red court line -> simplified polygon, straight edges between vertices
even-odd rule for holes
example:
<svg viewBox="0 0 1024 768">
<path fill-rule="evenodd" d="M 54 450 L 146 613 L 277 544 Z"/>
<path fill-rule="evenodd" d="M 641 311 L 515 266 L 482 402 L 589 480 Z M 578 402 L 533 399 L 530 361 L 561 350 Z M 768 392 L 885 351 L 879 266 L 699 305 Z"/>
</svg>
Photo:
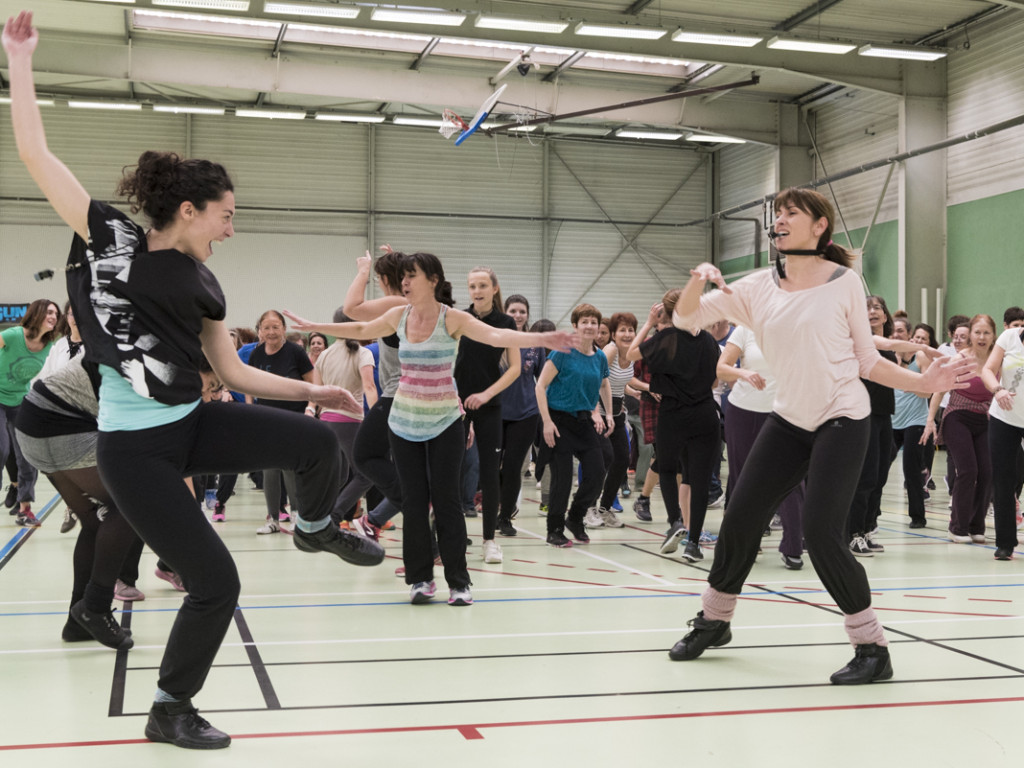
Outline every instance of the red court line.
<svg viewBox="0 0 1024 768">
<path fill-rule="evenodd" d="M 833 705 L 688 712 L 646 715 L 497 722 L 373 728 L 242 734 L 232 736 L 232 740 L 271 738 L 284 738 L 455 731 L 468 740 L 482 739 L 481 729 L 498 728 L 638 722 L 683 719 L 820 712 L 859 711 L 944 706 L 959 706 L 985 704 L 1024 703 L 1024 697 L 992 697 L 992 698 L 897 702 L 884 702 L 864 704 Z M 145 738 L 121 740 L 60 742 L 33 744 L 0 745 L 0 751 L 31 750 L 74 747 L 134 745 L 149 743 Z"/>
</svg>

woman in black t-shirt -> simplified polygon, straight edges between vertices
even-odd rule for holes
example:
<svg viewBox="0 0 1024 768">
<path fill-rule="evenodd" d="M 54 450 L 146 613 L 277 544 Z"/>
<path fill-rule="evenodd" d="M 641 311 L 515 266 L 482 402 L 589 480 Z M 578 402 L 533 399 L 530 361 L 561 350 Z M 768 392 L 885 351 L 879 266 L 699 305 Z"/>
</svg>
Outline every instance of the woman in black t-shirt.
<svg viewBox="0 0 1024 768">
<path fill-rule="evenodd" d="M 239 575 L 229 552 L 200 509 L 182 478 L 198 474 L 277 468 L 297 471 L 303 516 L 297 522 L 293 543 L 304 552 L 330 552 L 354 564 L 379 564 L 385 555 L 379 545 L 330 525 L 329 515 L 338 491 L 340 470 L 336 438 L 324 424 L 275 409 L 246 409 L 219 402 L 201 403 L 200 362 L 204 353 L 222 382 L 232 389 L 267 398 L 314 401 L 330 407 L 359 407 L 348 391 L 277 377 L 241 364 L 224 322 L 226 304 L 219 283 L 206 266 L 214 244 L 232 236 L 235 204 L 232 181 L 222 166 L 205 160 L 182 159 L 173 153 L 144 152 L 135 167 L 126 169 L 117 190 L 152 223 L 147 231 L 116 209 L 95 200 L 48 147 L 35 92 L 31 59 L 39 39 L 28 11 L 6 23 L 2 39 L 8 62 L 13 127 L 20 158 L 57 213 L 75 232 L 66 270 L 69 296 L 85 345 L 85 362 L 100 369 L 97 460 L 101 478 L 125 518 L 156 554 L 179 574 L 187 591 L 165 647 L 156 696 L 144 731 L 148 739 L 185 748 L 212 749 L 227 747 L 231 739 L 200 716 L 190 700 L 201 689 L 234 615 L 240 591 Z"/>
<path fill-rule="evenodd" d="M 252 351 L 248 365 L 284 378 L 313 383 L 313 366 L 302 347 L 286 340 L 286 322 L 282 314 L 275 310 L 268 310 L 260 316 L 257 327 L 261 341 Z M 296 478 L 294 472 L 272 469 L 263 471 L 263 488 L 267 512 L 266 523 L 256 530 L 257 534 L 272 534 L 280 531 L 280 522 L 288 522 L 291 516 L 284 508 L 285 495 L 282 491 L 282 483 L 287 492 L 287 498 L 296 499 Z M 257 398 L 247 395 L 246 402 L 312 416 L 316 409 L 300 401 Z M 293 507 L 292 514 L 297 515 L 299 511 Z"/>
</svg>

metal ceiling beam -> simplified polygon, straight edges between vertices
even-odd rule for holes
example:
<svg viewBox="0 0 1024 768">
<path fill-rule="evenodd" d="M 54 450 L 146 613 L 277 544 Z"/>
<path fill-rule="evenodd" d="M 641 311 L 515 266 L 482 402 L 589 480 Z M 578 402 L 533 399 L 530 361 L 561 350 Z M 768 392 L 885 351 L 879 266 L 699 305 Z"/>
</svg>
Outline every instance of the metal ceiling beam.
<svg viewBox="0 0 1024 768">
<path fill-rule="evenodd" d="M 844 0 L 821 0 L 774 26 L 773 29 L 777 31 L 789 31 L 801 25 L 807 21 L 819 15 L 826 10 L 842 2 Z"/>
<path fill-rule="evenodd" d="M 417 57 L 415 61 L 410 65 L 409 69 L 413 71 L 418 71 L 429 56 L 439 43 L 441 38 L 433 37 L 427 44 Z"/>
<path fill-rule="evenodd" d="M 543 78 L 543 82 L 548 83 L 554 83 L 562 73 L 572 67 L 577 62 L 586 55 L 586 51 L 578 50 L 569 56 Z"/>
<path fill-rule="evenodd" d="M 652 0 L 635 0 L 629 8 L 624 13 L 627 15 L 634 15 L 638 14 L 654 1 Z"/>
</svg>

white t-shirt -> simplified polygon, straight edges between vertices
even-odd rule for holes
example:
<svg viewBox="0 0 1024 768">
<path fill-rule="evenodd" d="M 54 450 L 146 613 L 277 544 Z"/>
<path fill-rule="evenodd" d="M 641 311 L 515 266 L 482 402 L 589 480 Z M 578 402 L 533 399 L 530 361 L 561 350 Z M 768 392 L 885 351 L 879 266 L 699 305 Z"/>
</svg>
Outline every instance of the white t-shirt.
<svg viewBox="0 0 1024 768">
<path fill-rule="evenodd" d="M 343 339 L 339 339 L 320 354 L 314 366 L 325 384 L 342 387 L 350 391 L 357 402 L 362 402 L 363 388 L 360 370 L 365 366 L 374 367 L 373 354 L 364 346 L 353 352 L 349 351 Z M 339 413 L 356 420 L 362 420 L 363 415 L 362 409 L 357 413 L 342 410 L 322 409 L 328 412 Z"/>
<path fill-rule="evenodd" d="M 731 293 L 715 290 L 701 296 L 699 311 L 684 321 L 676 314 L 673 320 L 679 328 L 703 327 L 723 317 L 753 329 L 755 338 L 776 378 L 777 388 L 774 411 L 801 430 L 814 431 L 828 420 L 841 417 L 864 419 L 870 415 L 870 401 L 860 377 L 868 378 L 871 371 L 882 359 L 875 348 L 867 314 L 865 295 L 859 276 L 852 270 L 845 269 L 823 285 L 800 291 L 787 291 L 773 281 L 773 268 L 766 268 L 730 284 Z"/>
<path fill-rule="evenodd" d="M 758 390 L 741 377 L 732 383 L 732 388 L 729 400 L 730 406 L 737 406 L 747 411 L 762 413 L 771 413 L 776 393 L 776 382 L 771 370 L 750 329 L 743 326 L 737 326 L 726 343 L 734 345 L 740 350 L 740 368 L 760 374 L 767 384 L 763 390 Z"/>
<path fill-rule="evenodd" d="M 958 353 L 951 343 L 944 343 L 938 346 L 937 351 L 941 354 L 947 357 L 952 357 Z M 940 403 L 940 408 L 945 409 L 948 405 L 951 392 L 947 391 L 943 396 Z"/>
<path fill-rule="evenodd" d="M 1003 332 L 994 343 L 1003 350 L 1004 355 L 1000 373 L 1000 384 L 1015 395 L 1013 409 L 1006 411 L 993 399 L 989 412 L 989 416 L 1012 426 L 1024 428 L 1024 367 L 1024 344 L 1021 339 L 1022 329 L 1012 328 Z"/>
</svg>

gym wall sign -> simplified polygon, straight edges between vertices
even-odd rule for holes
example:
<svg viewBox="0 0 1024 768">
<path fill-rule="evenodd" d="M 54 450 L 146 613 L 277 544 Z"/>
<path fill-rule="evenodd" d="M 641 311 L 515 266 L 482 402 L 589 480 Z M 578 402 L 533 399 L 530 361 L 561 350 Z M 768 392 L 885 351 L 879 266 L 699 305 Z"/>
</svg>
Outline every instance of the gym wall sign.
<svg viewBox="0 0 1024 768">
<path fill-rule="evenodd" d="M 19 324 L 28 309 L 29 303 L 20 303 L 18 304 L 0 304 L 0 324 Z"/>
</svg>

